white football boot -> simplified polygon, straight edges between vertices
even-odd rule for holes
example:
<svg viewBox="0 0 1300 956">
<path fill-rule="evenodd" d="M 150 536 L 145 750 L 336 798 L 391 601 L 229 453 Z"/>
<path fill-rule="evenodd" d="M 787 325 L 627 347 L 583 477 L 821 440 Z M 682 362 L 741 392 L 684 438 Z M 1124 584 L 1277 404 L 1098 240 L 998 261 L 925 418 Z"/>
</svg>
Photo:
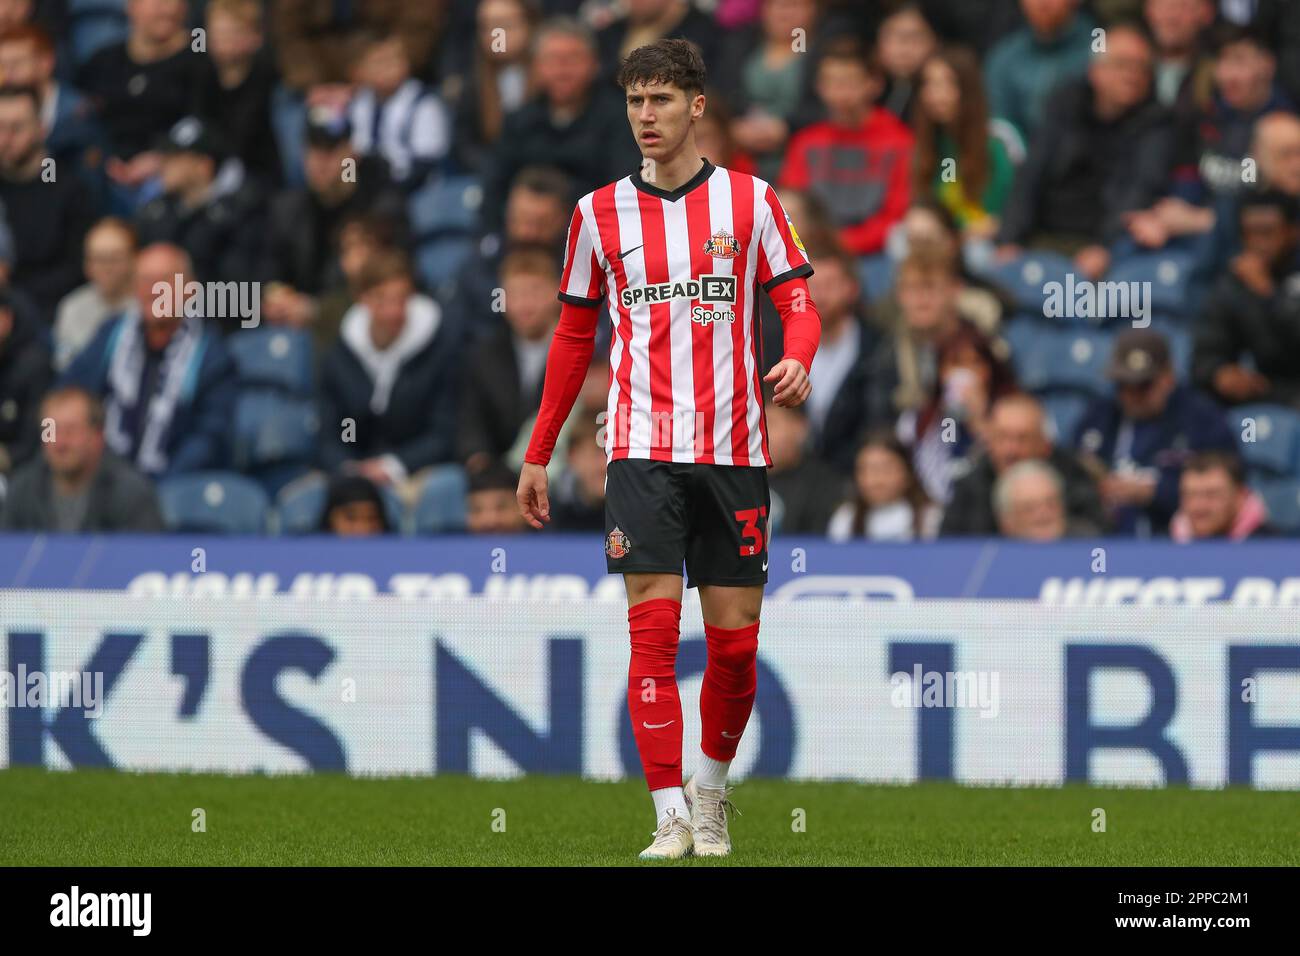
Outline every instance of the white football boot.
<svg viewBox="0 0 1300 956">
<path fill-rule="evenodd" d="M 727 818 L 728 812 L 740 813 L 728 799 L 733 788 L 718 788 L 698 787 L 693 775 L 684 788 L 685 798 L 690 809 L 694 843 L 694 853 L 698 856 L 728 856 L 731 849 Z"/>
<path fill-rule="evenodd" d="M 650 845 L 639 854 L 639 858 L 647 860 L 679 859 L 691 854 L 693 843 L 692 827 L 688 818 L 680 817 L 675 810 L 670 809 L 664 821 L 653 834 L 654 839 Z"/>
</svg>

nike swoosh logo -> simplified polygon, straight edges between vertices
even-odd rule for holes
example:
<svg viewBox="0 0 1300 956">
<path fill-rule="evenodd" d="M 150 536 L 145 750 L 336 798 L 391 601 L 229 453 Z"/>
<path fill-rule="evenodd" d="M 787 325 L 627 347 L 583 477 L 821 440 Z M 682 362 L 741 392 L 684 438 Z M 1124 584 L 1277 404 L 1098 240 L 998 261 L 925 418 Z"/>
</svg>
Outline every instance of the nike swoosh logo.
<svg viewBox="0 0 1300 956">
<path fill-rule="evenodd" d="M 768 561 L 766 558 L 762 565 L 762 569 L 765 573 L 768 569 Z"/>
<path fill-rule="evenodd" d="M 628 250 L 619 252 L 617 258 L 621 261 L 627 256 L 640 249 L 643 247 L 644 243 L 639 245 Z"/>
<path fill-rule="evenodd" d="M 730 739 L 737 739 L 742 735 L 738 733 L 734 734 L 730 734 L 725 731 L 721 731 L 723 737 Z"/>
<path fill-rule="evenodd" d="M 658 724 L 650 724 L 643 721 L 643 727 L 648 730 L 661 729 L 670 725 L 675 722 L 675 719 L 664 723 Z"/>
</svg>

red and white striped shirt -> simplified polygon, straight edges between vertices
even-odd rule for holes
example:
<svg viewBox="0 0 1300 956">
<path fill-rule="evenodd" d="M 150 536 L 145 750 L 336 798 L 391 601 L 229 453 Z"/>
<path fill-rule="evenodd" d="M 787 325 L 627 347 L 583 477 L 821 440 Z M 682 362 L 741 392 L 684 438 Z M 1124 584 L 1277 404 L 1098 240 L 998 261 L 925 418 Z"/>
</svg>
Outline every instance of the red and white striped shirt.
<svg viewBox="0 0 1300 956">
<path fill-rule="evenodd" d="M 609 459 L 642 458 L 677 462 L 770 467 L 762 402 L 760 357 L 754 321 L 759 285 L 769 291 L 781 283 L 813 273 L 803 247 L 772 187 L 760 179 L 706 163 L 696 177 L 670 193 L 631 175 L 585 195 L 575 209 L 567 238 L 560 299 L 575 305 L 596 306 L 606 300 L 613 325 L 604 445 Z"/>
</svg>

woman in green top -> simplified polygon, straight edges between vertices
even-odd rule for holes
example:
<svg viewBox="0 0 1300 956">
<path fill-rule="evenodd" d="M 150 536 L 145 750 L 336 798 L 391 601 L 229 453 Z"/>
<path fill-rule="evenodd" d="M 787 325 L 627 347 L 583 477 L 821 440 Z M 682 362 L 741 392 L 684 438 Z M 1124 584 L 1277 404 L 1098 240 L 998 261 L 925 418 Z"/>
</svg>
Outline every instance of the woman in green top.
<svg viewBox="0 0 1300 956">
<path fill-rule="evenodd" d="M 981 72 L 974 54 L 961 47 L 945 47 L 929 58 L 921 70 L 918 104 L 914 120 L 916 136 L 916 160 L 914 164 L 914 196 L 930 196 L 950 211 L 968 240 L 989 239 L 998 229 L 998 218 L 1010 191 L 1014 170 L 1006 144 L 991 131 Z"/>
</svg>

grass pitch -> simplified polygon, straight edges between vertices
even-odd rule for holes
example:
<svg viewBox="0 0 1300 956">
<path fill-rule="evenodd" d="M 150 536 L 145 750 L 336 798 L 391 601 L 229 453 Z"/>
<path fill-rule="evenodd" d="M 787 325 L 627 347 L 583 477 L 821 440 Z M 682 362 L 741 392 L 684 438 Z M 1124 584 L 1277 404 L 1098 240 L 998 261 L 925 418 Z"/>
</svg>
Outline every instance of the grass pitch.
<svg viewBox="0 0 1300 956">
<path fill-rule="evenodd" d="M 636 855 L 649 841 L 654 815 L 640 782 L 605 783 L 541 776 L 498 782 L 451 776 L 377 780 L 328 775 L 260 777 L 120 773 L 109 771 L 56 772 L 19 768 L 0 771 L 0 865 L 497 865 L 637 865 Z M 756 780 L 742 783 L 732 797 L 744 814 L 731 822 L 735 852 L 730 859 L 641 865 L 959 865 L 1175 865 L 1300 865 L 1300 795 L 1286 792 L 1099 789 L 1075 786 L 1058 789 L 990 789 L 931 783 L 897 787 Z M 1095 808 L 1106 811 L 1106 833 L 1092 830 Z M 205 812 L 206 833 L 192 830 L 196 808 Z"/>
</svg>

